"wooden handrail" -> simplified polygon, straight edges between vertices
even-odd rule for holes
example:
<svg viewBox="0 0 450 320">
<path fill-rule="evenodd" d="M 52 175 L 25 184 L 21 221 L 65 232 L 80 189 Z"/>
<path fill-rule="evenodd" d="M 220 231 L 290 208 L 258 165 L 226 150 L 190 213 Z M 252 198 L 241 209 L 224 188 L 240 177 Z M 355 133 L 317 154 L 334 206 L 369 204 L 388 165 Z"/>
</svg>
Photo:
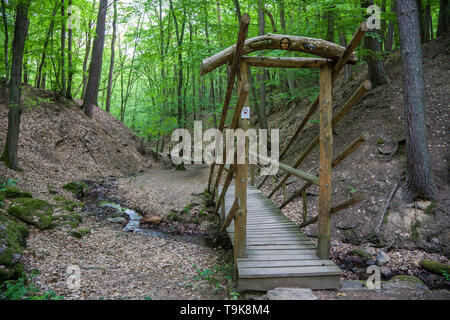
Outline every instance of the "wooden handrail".
<svg viewBox="0 0 450 320">
<path fill-rule="evenodd" d="M 346 48 L 326 40 L 306 37 L 288 35 L 274 34 L 268 34 L 252 38 L 246 40 L 242 50 L 242 54 L 248 54 L 252 52 L 269 49 L 293 51 L 303 52 L 317 55 L 324 58 L 328 58 L 337 61 L 346 53 Z M 233 45 L 203 60 L 201 67 L 201 75 L 204 75 L 212 71 L 222 65 L 228 63 L 232 60 L 236 45 Z M 356 55 L 352 53 L 347 59 L 345 63 L 356 64 L 357 60 Z"/>
<path fill-rule="evenodd" d="M 371 82 L 368 80 L 366 80 L 347 101 L 345 104 L 333 118 L 332 121 L 332 126 L 334 127 L 356 104 L 371 88 Z M 320 139 L 318 134 L 315 139 L 311 142 L 302 154 L 298 159 L 292 167 L 297 168 L 314 148 L 318 144 Z M 290 174 L 288 172 L 283 179 L 270 193 L 269 198 L 272 197 L 285 181 L 289 178 Z"/>
<path fill-rule="evenodd" d="M 221 233 L 226 230 L 237 214 L 239 214 L 240 207 L 239 206 L 239 202 L 238 198 L 235 198 L 235 200 L 226 218 L 224 223 L 220 229 L 219 232 Z"/>
<path fill-rule="evenodd" d="M 366 22 L 362 22 L 353 36 L 349 44 L 341 56 L 336 64 L 333 69 L 332 76 L 332 82 L 334 82 L 344 66 L 347 62 L 347 60 L 351 55 L 360 42 L 368 28 Z M 296 130 L 286 146 L 285 146 L 280 155 L 280 161 L 286 156 L 287 152 L 293 144 L 297 137 L 301 133 L 311 117 L 316 111 L 318 107 L 319 103 L 319 96 L 317 96 L 313 103 L 310 106 L 304 118 Z M 267 176 L 260 184 L 258 188 L 262 187 L 267 179 Z"/>
<path fill-rule="evenodd" d="M 332 163 L 332 167 L 334 168 L 336 166 L 351 154 L 361 145 L 368 139 L 369 135 L 366 131 L 365 133 L 362 134 L 356 139 L 346 148 L 338 155 Z M 310 182 L 308 182 L 300 189 L 294 192 L 288 199 L 283 202 L 279 208 L 281 209 L 283 208 L 293 200 L 301 195 L 306 192 L 306 190 L 313 184 Z"/>
<path fill-rule="evenodd" d="M 319 67 L 333 60 L 323 58 L 314 58 L 292 57 L 268 57 L 260 56 L 256 57 L 250 56 L 242 56 L 242 61 L 247 62 L 250 66 L 261 67 L 288 68 L 321 68 Z"/>
</svg>

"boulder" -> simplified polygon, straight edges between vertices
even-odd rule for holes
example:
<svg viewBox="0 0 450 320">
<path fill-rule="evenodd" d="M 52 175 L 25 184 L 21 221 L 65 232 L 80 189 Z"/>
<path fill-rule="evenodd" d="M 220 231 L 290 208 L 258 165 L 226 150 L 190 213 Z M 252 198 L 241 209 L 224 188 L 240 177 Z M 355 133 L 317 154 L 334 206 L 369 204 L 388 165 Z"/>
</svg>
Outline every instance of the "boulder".
<svg viewBox="0 0 450 320">
<path fill-rule="evenodd" d="M 162 220 L 162 217 L 157 215 L 151 214 L 147 214 L 143 216 L 140 221 L 141 224 L 146 224 L 144 223 L 155 225 L 160 224 Z"/>
<path fill-rule="evenodd" d="M 391 259 L 384 251 L 380 250 L 377 255 L 376 262 L 376 264 L 380 266 L 384 265 L 390 261 Z"/>
<path fill-rule="evenodd" d="M 126 223 L 126 219 L 123 217 L 110 217 L 106 219 L 108 222 L 112 223 L 116 223 L 121 224 Z"/>
<path fill-rule="evenodd" d="M 53 210 L 52 205 L 45 201 L 40 199 L 28 198 L 19 198 L 14 200 L 8 210 L 9 214 L 25 222 L 25 223 L 33 225 L 39 229 L 42 230 L 50 229 L 53 225 Z"/>
</svg>

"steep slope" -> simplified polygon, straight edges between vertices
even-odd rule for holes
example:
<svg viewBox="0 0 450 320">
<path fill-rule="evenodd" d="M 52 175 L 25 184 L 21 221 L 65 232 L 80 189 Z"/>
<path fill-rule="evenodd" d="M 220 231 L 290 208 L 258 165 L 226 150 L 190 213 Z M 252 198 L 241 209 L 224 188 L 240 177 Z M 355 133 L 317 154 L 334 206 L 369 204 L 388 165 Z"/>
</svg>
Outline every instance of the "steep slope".
<svg viewBox="0 0 450 320">
<path fill-rule="evenodd" d="M 15 172 L 6 168 L 1 161 L 0 166 L 0 176 L 18 180 L 18 186 L 33 192 L 37 196 L 48 194 L 48 186 L 63 192 L 59 187 L 70 181 L 87 179 L 94 180 L 99 177 L 118 176 L 123 176 L 145 170 L 156 164 L 148 157 L 143 156 L 138 151 L 140 139 L 114 117 L 99 108 L 94 109 L 94 119 L 87 118 L 79 107 L 79 103 L 55 97 L 55 93 L 50 91 L 37 89 L 29 86 L 24 86 L 23 102 L 25 107 L 21 120 L 21 129 L 18 154 L 21 172 Z M 0 149 L 4 147 L 7 125 L 7 93 L 3 90 L 0 94 Z"/>
<path fill-rule="evenodd" d="M 405 170 L 406 162 L 405 148 L 403 143 L 405 126 L 404 120 L 401 59 L 399 52 L 395 52 L 387 60 L 386 67 L 391 83 L 371 90 L 347 116 L 334 128 L 337 134 L 334 138 L 334 152 L 335 156 L 362 132 L 368 132 L 370 137 L 359 149 L 333 170 L 333 203 L 337 203 L 349 197 L 355 189 L 368 195 L 364 202 L 333 216 L 333 238 L 354 244 L 373 241 L 372 235 L 375 226 L 380 220 L 389 195 Z M 411 248 L 417 247 L 449 256 L 450 222 L 448 216 L 450 210 L 449 163 L 449 128 L 450 112 L 448 94 L 450 87 L 450 34 L 447 34 L 423 46 L 427 108 L 426 114 L 431 167 L 440 192 L 437 201 L 432 203 L 418 203 L 419 209 L 402 202 L 402 187 L 397 191 L 381 229 L 387 243 L 395 242 L 395 246 Z M 305 114 L 309 104 L 305 103 L 296 108 L 272 114 L 269 118 L 270 128 L 280 128 L 280 142 L 286 143 Z M 334 111 L 337 111 L 367 77 L 367 65 L 360 65 L 353 71 L 354 78 L 346 84 L 340 76 L 333 89 L 333 97 Z M 293 164 L 303 150 L 318 133 L 318 124 L 309 123 L 283 162 Z M 301 199 L 297 199 L 284 208 L 284 213 L 294 220 L 301 222 L 302 208 Z M 299 167 L 303 170 L 316 173 L 319 160 L 318 146 Z M 317 196 L 308 196 L 309 216 L 317 215 Z M 304 183 L 297 181 L 287 186 L 288 195 L 301 187 Z M 393 156 L 382 155 L 379 150 L 393 150 L 399 141 L 398 150 Z M 316 235 L 316 226 L 310 226 L 305 229 L 311 235 Z M 282 193 L 278 192 L 273 199 L 278 203 L 282 202 Z M 270 183 L 265 183 L 264 192 L 268 194 L 271 188 Z M 317 113 L 312 119 L 319 118 Z M 291 177 L 288 182 L 296 180 Z"/>
</svg>

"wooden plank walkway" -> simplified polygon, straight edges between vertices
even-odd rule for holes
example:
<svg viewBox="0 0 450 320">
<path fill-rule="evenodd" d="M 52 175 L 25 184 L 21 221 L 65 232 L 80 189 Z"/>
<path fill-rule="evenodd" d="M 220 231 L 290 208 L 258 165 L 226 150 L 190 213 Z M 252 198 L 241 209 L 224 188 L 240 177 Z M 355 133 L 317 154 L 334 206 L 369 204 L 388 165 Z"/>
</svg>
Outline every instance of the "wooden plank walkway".
<svg viewBox="0 0 450 320">
<path fill-rule="evenodd" d="M 238 269 L 239 273 L 238 284 L 238 290 L 248 290 L 265 291 L 279 287 L 294 287 L 316 289 L 330 289 L 339 288 L 341 270 L 330 260 L 320 260 L 316 255 L 316 247 L 306 235 L 302 233 L 296 224 L 290 220 L 267 198 L 254 186 L 248 185 L 247 194 L 247 241 L 246 245 L 247 257 L 238 259 Z M 230 186 L 225 197 L 225 211 L 228 215 L 235 198 L 235 191 L 234 186 Z M 227 229 L 230 238 L 233 243 L 233 233 L 234 225 L 233 221 Z"/>
</svg>

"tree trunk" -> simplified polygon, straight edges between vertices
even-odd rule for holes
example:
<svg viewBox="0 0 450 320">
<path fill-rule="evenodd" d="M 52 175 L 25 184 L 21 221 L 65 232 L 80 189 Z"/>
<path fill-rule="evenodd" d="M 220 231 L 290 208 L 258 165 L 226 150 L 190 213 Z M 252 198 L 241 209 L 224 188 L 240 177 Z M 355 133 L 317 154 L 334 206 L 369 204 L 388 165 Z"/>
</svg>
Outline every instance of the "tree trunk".
<svg viewBox="0 0 450 320">
<path fill-rule="evenodd" d="M 9 69 L 9 56 L 8 49 L 9 45 L 8 26 L 6 12 L 5 0 L 1 0 L 2 18 L 3 16 L 4 30 L 5 36 L 4 43 L 4 47 L 5 75 L 5 84 L 8 85 L 9 81 L 10 72 Z"/>
<path fill-rule="evenodd" d="M 73 26 L 69 26 L 68 35 L 68 77 L 66 93 L 66 98 L 70 100 L 72 100 L 72 95 L 73 75 L 74 71 L 73 69 L 72 52 L 73 30 Z M 72 0 L 68 0 L 68 5 L 71 9 L 72 11 L 71 5 L 72 7 Z M 70 17 L 72 13 L 68 13 L 68 17 Z"/>
<path fill-rule="evenodd" d="M 406 124 L 407 173 L 405 196 L 407 200 L 413 200 L 418 198 L 425 199 L 434 199 L 437 191 L 433 181 L 428 159 L 428 147 L 426 134 L 426 128 L 425 111 L 426 105 L 424 87 L 422 52 L 420 40 L 420 31 L 417 8 L 415 0 L 396 0 L 396 7 L 398 22 L 402 61 L 403 73 L 404 105 Z"/>
<path fill-rule="evenodd" d="M 448 31 L 450 22 L 449 23 L 450 17 L 450 13 L 449 0 L 440 0 L 440 7 L 438 21 L 437 35 L 436 36 L 438 37 L 442 35 Z"/>
<path fill-rule="evenodd" d="M 260 120 L 259 125 L 261 129 L 267 129 L 266 106 L 266 70 L 264 67 L 257 75 L 257 79 L 260 84 L 259 96 L 260 102 L 258 111 L 260 115 Z M 262 0 L 258 0 L 258 14 L 259 36 L 264 35 L 265 24 L 264 11 L 264 3 Z M 261 51 L 260 51 L 259 55 L 265 54 Z"/>
<path fill-rule="evenodd" d="M 87 70 L 88 64 L 89 56 L 91 52 L 91 47 L 92 41 L 91 30 L 93 23 L 93 22 L 90 18 L 88 21 L 88 27 L 87 25 L 88 30 L 86 38 L 86 49 L 84 58 L 83 63 L 83 70 L 82 89 L 81 98 L 84 102 L 85 92 L 86 94 L 86 88 L 88 77 L 88 68 Z M 96 0 L 94 0 L 92 6 L 92 11 L 94 11 L 95 10 Z"/>
<path fill-rule="evenodd" d="M 384 48 L 386 52 L 391 52 L 393 47 L 394 36 L 395 28 L 395 21 L 391 20 L 390 20 L 388 25 L 388 29 Z M 393 1 L 391 1 L 391 7 L 390 9 L 391 13 L 395 12 L 395 2 Z"/>
<path fill-rule="evenodd" d="M 18 170 L 18 157 L 17 153 L 18 149 L 18 143 L 20 128 L 20 119 L 22 111 L 21 98 L 21 87 L 23 58 L 25 42 L 28 32 L 29 21 L 27 16 L 28 12 L 29 1 L 19 1 L 17 5 L 14 36 L 12 47 L 12 63 L 11 68 L 10 91 L 7 134 L 5 148 L 1 159 L 5 162 L 5 165 L 14 170 Z"/>
<path fill-rule="evenodd" d="M 424 20 L 424 32 L 423 30 L 424 36 L 424 42 L 426 42 L 430 41 L 430 28 L 431 10 L 431 1 L 429 0 L 427 0 L 425 7 Z"/>
<path fill-rule="evenodd" d="M 116 30 L 117 18 L 117 2 L 118 1 L 114 0 L 113 5 L 114 14 L 112 26 L 113 26 L 113 32 L 111 46 L 111 54 L 110 65 L 108 81 L 107 93 L 106 102 L 106 107 L 105 107 L 107 112 L 110 113 L 111 100 L 112 88 L 112 84 L 114 68 L 115 50 L 116 36 L 117 28 Z"/>
<path fill-rule="evenodd" d="M 108 1 L 106 0 L 100 0 L 97 22 L 96 32 L 96 36 L 94 40 L 92 52 L 92 57 L 89 69 L 89 76 L 86 89 L 85 98 L 83 102 L 83 108 L 86 115 L 91 118 L 93 117 L 93 109 L 94 104 L 97 100 L 100 81 L 101 77 L 102 61 L 103 50 L 105 38 L 105 23 Z"/>
<path fill-rule="evenodd" d="M 365 48 L 369 50 L 366 58 L 368 65 L 369 77 L 374 87 L 384 84 L 388 83 L 388 77 L 385 70 L 383 62 L 382 53 L 382 49 L 381 42 L 378 41 L 378 39 L 372 36 L 365 35 L 364 42 Z M 362 7 L 365 8 L 373 4 L 373 1 L 362 0 Z M 372 32 L 380 34 L 379 30 L 373 30 Z"/>
<path fill-rule="evenodd" d="M 333 5 L 328 9 L 327 14 L 327 31 L 326 40 L 332 42 L 336 41 L 335 40 L 335 22 L 334 7 Z"/>
<path fill-rule="evenodd" d="M 347 64 L 346 64 L 344 68 L 344 78 L 345 82 L 349 81 L 352 76 L 352 72 L 351 65 Z M 340 44 L 342 46 L 347 47 L 347 41 L 344 33 L 342 30 L 339 32 Z"/>
<path fill-rule="evenodd" d="M 38 67 L 38 72 L 37 72 L 35 84 L 37 88 L 41 88 L 42 86 L 42 72 L 43 68 L 45 65 L 46 53 L 50 38 L 51 35 L 53 31 L 54 25 L 54 18 L 56 14 L 58 8 L 58 4 L 56 1 L 55 6 L 52 15 L 51 21 L 49 27 L 48 27 L 46 36 L 43 48 L 43 52 L 42 55 L 41 60 Z"/>
<path fill-rule="evenodd" d="M 61 51 L 60 55 L 61 83 L 61 92 L 62 96 L 66 96 L 66 87 L 65 66 L 65 32 L 66 34 L 65 25 L 65 1 L 61 0 L 61 15 L 62 19 L 61 26 Z"/>
</svg>

